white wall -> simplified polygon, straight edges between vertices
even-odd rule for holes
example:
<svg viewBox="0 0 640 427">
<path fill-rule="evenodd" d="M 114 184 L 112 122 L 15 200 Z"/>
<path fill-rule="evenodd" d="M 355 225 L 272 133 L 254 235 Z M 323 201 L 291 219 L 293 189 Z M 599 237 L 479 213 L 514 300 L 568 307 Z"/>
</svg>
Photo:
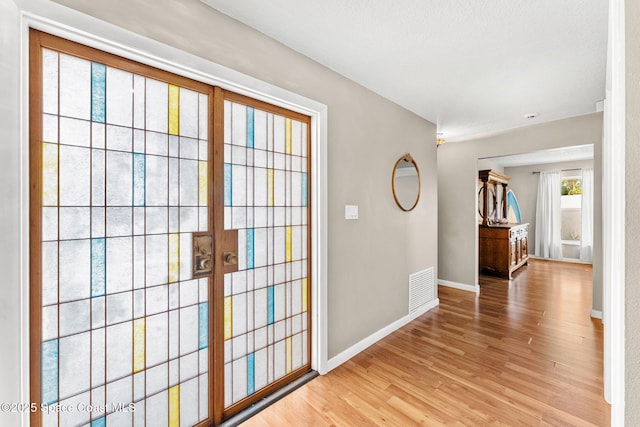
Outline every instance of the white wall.
<svg viewBox="0 0 640 427">
<path fill-rule="evenodd" d="M 626 250 L 625 323 L 625 392 L 626 400 L 625 415 L 626 425 L 633 426 L 640 424 L 640 334 L 638 330 L 640 322 L 640 247 L 637 242 L 640 235 L 640 189 L 640 138 L 640 3 L 636 0 L 625 0 L 626 58 L 626 184 L 626 209 L 625 218 Z"/>
<path fill-rule="evenodd" d="M 20 81 L 19 77 L 20 61 L 19 11 L 12 1 L 4 0 L 0 2 L 0 83 L 0 138 L 0 208 L 0 270 L 2 274 L 0 297 L 0 339 L 2 346 L 0 354 L 0 402 L 29 402 L 26 396 L 21 395 L 21 357 L 20 327 L 21 317 L 20 306 L 21 278 L 20 229 L 21 217 L 20 184 L 21 162 L 19 139 L 20 123 Z M 0 426 L 19 425 L 20 417 L 18 413 L 11 413 L 2 411 L 0 415 Z"/>
<path fill-rule="evenodd" d="M 477 201 L 477 159 L 528 153 L 542 150 L 588 144 L 594 144 L 594 180 L 601 181 L 600 148 L 602 137 L 602 113 L 595 113 L 517 129 L 489 137 L 464 142 L 444 144 L 438 148 L 438 198 L 439 238 L 438 243 L 439 279 L 474 286 L 478 284 L 477 251 L 477 221 L 476 217 Z M 599 262 L 594 262 L 594 310 L 601 310 L 602 293 L 601 266 Z M 595 231 L 594 236 L 594 247 L 601 246 L 601 231 Z M 594 249 L 594 259 L 601 256 L 596 254 Z M 595 306 L 599 300 L 601 305 Z M 595 198 L 601 197 L 596 193 Z"/>
</svg>

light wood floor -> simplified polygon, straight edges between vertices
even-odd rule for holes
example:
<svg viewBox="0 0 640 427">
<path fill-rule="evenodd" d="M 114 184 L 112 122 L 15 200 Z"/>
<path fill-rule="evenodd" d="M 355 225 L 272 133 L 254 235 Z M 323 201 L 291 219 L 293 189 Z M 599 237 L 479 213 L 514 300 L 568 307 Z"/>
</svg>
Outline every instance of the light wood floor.
<svg viewBox="0 0 640 427">
<path fill-rule="evenodd" d="M 496 425 L 609 426 L 610 409 L 603 399 L 603 328 L 599 320 L 590 318 L 591 300 L 591 266 L 534 260 L 510 281 L 480 276 L 481 291 L 478 297 L 473 293 L 444 287 L 439 288 L 440 305 L 369 348 L 326 375 L 317 378 L 247 421 L 241 426 L 327 426 Z"/>
</svg>

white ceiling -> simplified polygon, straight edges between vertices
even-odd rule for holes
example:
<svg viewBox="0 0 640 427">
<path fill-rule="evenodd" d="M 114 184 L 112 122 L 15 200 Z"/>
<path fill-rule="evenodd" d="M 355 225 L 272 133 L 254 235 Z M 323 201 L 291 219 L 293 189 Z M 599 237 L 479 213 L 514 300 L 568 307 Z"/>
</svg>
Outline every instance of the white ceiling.
<svg viewBox="0 0 640 427">
<path fill-rule="evenodd" d="M 595 112 L 595 102 L 604 98 L 606 59 L 608 2 L 604 0 L 360 0 L 241 0 L 201 0 L 207 4 L 244 23 L 437 124 L 438 130 L 448 142 L 486 135 L 502 130 Z M 538 113 L 534 119 L 523 118 L 528 113 Z"/>
</svg>

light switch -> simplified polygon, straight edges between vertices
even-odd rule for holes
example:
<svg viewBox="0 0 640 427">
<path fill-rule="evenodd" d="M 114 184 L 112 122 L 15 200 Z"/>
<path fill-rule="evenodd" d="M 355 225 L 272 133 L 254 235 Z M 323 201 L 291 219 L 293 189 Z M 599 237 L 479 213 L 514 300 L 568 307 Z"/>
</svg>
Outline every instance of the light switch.
<svg viewBox="0 0 640 427">
<path fill-rule="evenodd" d="M 358 205 L 345 205 L 345 219 L 350 220 L 354 220 L 358 219 Z"/>
</svg>

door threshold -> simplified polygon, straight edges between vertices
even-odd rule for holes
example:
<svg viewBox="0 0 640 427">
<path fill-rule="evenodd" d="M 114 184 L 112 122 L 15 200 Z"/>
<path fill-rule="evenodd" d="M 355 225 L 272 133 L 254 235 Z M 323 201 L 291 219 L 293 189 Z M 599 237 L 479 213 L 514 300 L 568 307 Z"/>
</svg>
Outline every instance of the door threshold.
<svg viewBox="0 0 640 427">
<path fill-rule="evenodd" d="M 294 391 L 318 376 L 319 375 L 317 371 L 311 371 L 288 384 L 243 410 L 218 425 L 221 427 L 233 427 L 237 426 L 271 405 Z"/>
</svg>

